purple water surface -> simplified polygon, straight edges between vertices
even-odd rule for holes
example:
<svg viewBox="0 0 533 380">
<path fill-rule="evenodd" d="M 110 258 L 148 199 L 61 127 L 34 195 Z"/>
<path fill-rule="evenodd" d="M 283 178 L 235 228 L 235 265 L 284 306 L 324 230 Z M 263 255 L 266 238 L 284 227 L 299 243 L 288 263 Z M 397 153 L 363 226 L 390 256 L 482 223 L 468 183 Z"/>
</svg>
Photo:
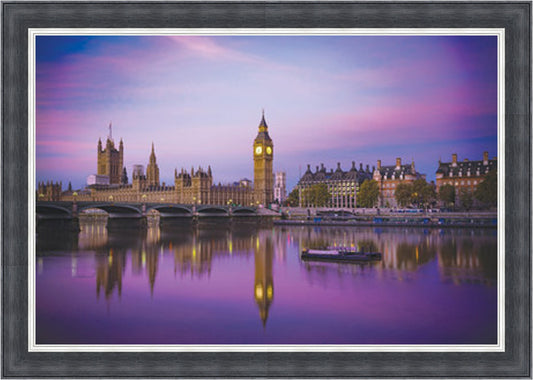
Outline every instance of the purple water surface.
<svg viewBox="0 0 533 380">
<path fill-rule="evenodd" d="M 144 232 L 135 230 L 107 231 L 104 224 L 83 223 L 80 234 L 64 231 L 40 232 L 37 239 L 36 300 L 36 332 L 38 344 L 495 344 L 497 333 L 496 245 L 497 239 L 495 229 L 427 230 L 416 228 L 259 227 L 250 224 L 183 226 L 161 229 L 153 226 Z M 383 252 L 383 261 L 367 265 L 300 261 L 300 249 L 335 244 Z"/>
</svg>

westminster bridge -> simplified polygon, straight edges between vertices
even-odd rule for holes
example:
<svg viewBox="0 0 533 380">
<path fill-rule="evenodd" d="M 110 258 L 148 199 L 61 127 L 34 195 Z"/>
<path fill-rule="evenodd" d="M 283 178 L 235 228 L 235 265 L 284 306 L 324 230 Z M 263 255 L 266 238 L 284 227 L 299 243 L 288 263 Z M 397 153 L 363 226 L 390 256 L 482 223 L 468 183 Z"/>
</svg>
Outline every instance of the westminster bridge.
<svg viewBox="0 0 533 380">
<path fill-rule="evenodd" d="M 141 203 L 97 202 L 84 201 L 80 202 L 56 201 L 36 201 L 36 214 L 37 226 L 52 222 L 61 222 L 65 224 L 69 224 L 74 228 L 79 228 L 79 215 L 89 215 L 88 210 L 99 210 L 105 212 L 108 218 L 108 227 L 127 227 L 136 226 L 141 227 L 146 226 L 147 217 L 156 211 L 161 224 L 176 222 L 196 222 L 202 220 L 219 220 L 262 216 L 257 207 L 236 206 L 179 204 L 167 203 Z"/>
</svg>

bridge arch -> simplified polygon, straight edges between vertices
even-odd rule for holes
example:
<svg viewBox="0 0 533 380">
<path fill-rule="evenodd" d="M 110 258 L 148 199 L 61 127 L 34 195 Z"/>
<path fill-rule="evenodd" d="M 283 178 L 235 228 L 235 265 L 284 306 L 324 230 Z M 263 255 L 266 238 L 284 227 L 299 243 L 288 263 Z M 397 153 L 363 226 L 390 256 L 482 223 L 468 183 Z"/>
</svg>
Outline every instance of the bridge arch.
<svg viewBox="0 0 533 380">
<path fill-rule="evenodd" d="M 139 208 L 132 205 L 124 204 L 117 204 L 104 203 L 100 204 L 94 204 L 84 205 L 79 207 L 79 211 L 82 212 L 89 209 L 98 209 L 107 212 L 109 216 L 113 215 L 120 216 L 125 216 L 129 215 L 142 216 L 142 212 Z"/>
<path fill-rule="evenodd" d="M 228 209 L 223 207 L 217 206 L 205 206 L 197 209 L 199 216 L 204 215 L 221 215 L 219 216 L 229 215 Z"/>
<path fill-rule="evenodd" d="M 257 211 L 255 208 L 251 207 L 237 207 L 232 210 L 232 214 L 237 215 L 254 215 L 258 212 Z"/>
<path fill-rule="evenodd" d="M 36 204 L 36 213 L 38 217 L 59 217 L 70 218 L 72 215 L 72 211 L 68 208 L 56 205 L 48 204 Z"/>
<path fill-rule="evenodd" d="M 147 211 L 151 210 L 155 210 L 159 212 L 163 216 L 193 216 L 192 208 L 187 207 L 182 205 L 170 204 L 162 204 L 160 205 L 155 205 L 147 207 Z"/>
</svg>

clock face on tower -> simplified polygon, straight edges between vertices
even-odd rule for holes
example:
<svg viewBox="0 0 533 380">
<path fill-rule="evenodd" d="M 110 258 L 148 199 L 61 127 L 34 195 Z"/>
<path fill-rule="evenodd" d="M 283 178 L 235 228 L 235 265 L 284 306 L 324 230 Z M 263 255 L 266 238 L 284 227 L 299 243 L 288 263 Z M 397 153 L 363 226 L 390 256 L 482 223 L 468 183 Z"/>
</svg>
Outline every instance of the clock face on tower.
<svg viewBox="0 0 533 380">
<path fill-rule="evenodd" d="M 257 146 L 255 149 L 255 154 L 258 155 L 262 153 L 262 148 L 261 146 Z"/>
<path fill-rule="evenodd" d="M 271 147 L 267 147 L 266 149 L 266 153 L 270 155 L 271 153 L 272 155 L 272 148 Z"/>
</svg>

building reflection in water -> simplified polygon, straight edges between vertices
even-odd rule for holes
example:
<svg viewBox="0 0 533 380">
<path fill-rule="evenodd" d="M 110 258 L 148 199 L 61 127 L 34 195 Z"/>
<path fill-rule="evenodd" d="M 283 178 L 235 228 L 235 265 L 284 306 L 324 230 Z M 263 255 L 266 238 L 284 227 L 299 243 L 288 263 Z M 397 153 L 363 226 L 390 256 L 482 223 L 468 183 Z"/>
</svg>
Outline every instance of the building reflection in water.
<svg viewBox="0 0 533 380">
<path fill-rule="evenodd" d="M 480 283 L 493 284 L 496 279 L 497 247 L 492 236 L 485 230 L 462 230 L 458 229 L 448 230 L 404 228 L 385 229 L 375 228 L 334 228 L 324 227 L 290 229 L 291 236 L 298 236 L 298 250 L 331 246 L 353 248 L 358 250 L 382 252 L 382 260 L 374 263 L 350 265 L 335 263 L 303 263 L 305 268 L 319 277 L 329 272 L 339 275 L 360 273 L 370 269 L 382 276 L 391 275 L 398 280 L 409 280 L 423 266 L 437 259 L 441 281 L 451 281 L 456 284 L 463 283 Z"/>
<path fill-rule="evenodd" d="M 438 251 L 439 271 L 442 278 L 455 284 L 468 283 L 482 283 L 490 285 L 495 284 L 497 277 L 497 246 L 491 236 L 476 236 L 476 231 L 461 231 L 461 234 L 450 235 L 445 238 Z"/>
<path fill-rule="evenodd" d="M 96 294 L 98 299 L 102 290 L 103 291 L 106 299 L 110 298 L 115 288 L 117 289 L 118 295 L 120 298 L 122 291 L 122 275 L 125 268 L 125 263 L 124 254 L 115 251 L 111 248 L 109 248 L 107 256 L 104 256 L 100 254 L 96 256 Z"/>
<path fill-rule="evenodd" d="M 78 241 L 78 251 L 95 251 L 96 287 L 96 298 L 100 298 L 102 293 L 107 301 L 115 294 L 120 298 L 122 294 L 123 278 L 127 265 L 131 265 L 131 273 L 135 276 L 147 276 L 150 293 L 153 297 L 160 261 L 166 256 L 173 258 L 174 276 L 203 278 L 211 275 L 213 259 L 217 257 L 254 255 L 255 267 L 254 288 L 254 298 L 257 304 L 261 321 L 265 326 L 268 316 L 268 312 L 273 299 L 273 267 L 274 247 L 272 230 L 261 230 L 254 224 L 211 224 L 196 226 L 187 223 L 162 229 L 155 223 L 149 223 L 147 230 L 118 230 L 108 231 L 103 220 L 84 219 L 80 224 L 81 228 Z M 278 236 L 276 246 L 280 260 L 286 254 L 282 239 Z M 75 254 L 72 260 L 77 260 Z"/>
<path fill-rule="evenodd" d="M 108 232 L 106 227 L 104 218 L 96 218 L 91 217 L 87 218 L 80 218 L 80 229 L 78 241 L 78 250 L 97 250 L 106 246 L 108 242 Z"/>
<path fill-rule="evenodd" d="M 96 287 L 96 297 L 100 299 L 101 293 L 108 301 L 115 292 L 119 298 L 122 294 L 123 276 L 129 264 L 133 276 L 147 276 L 150 295 L 154 295 L 159 266 L 168 256 L 173 262 L 174 276 L 195 278 L 209 277 L 213 269 L 214 259 L 218 257 L 250 257 L 253 253 L 255 273 L 253 288 L 253 296 L 259 310 L 260 319 L 265 327 L 274 295 L 273 262 L 284 263 L 287 259 L 287 253 L 298 254 L 304 248 L 335 246 L 351 247 L 360 250 L 381 252 L 383 256 L 381 261 L 368 265 L 352 265 L 329 263 L 301 262 L 311 281 L 320 281 L 326 284 L 328 276 L 347 276 L 360 275 L 370 271 L 377 276 L 386 276 L 401 281 L 411 279 L 423 265 L 434 262 L 438 267 L 438 275 L 442 281 L 458 284 L 465 283 L 478 283 L 493 284 L 496 279 L 497 249 L 493 236 L 482 231 L 470 230 L 426 230 L 405 228 L 391 229 L 363 228 L 295 227 L 260 228 L 254 224 L 233 225 L 221 224 L 195 226 L 190 223 L 162 229 L 154 222 L 144 231 L 118 230 L 109 232 L 102 221 L 83 221 L 77 239 L 78 251 L 95 251 Z M 78 258 L 72 254 L 72 272 L 76 271 Z M 43 261 L 38 259 L 38 271 L 43 271 Z"/>
</svg>

